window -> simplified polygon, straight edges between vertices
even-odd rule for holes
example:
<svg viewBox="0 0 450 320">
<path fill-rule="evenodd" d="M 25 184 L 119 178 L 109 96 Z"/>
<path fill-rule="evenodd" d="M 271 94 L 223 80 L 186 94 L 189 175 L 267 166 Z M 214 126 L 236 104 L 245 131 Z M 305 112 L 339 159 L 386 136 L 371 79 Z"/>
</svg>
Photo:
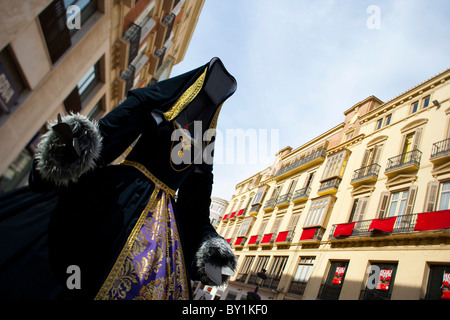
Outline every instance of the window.
<svg viewBox="0 0 450 320">
<path fill-rule="evenodd" d="M 274 223 L 272 227 L 271 233 L 273 234 L 277 234 L 279 230 L 279 228 L 283 219 L 284 216 L 277 216 Z"/>
<path fill-rule="evenodd" d="M 378 164 L 383 150 L 383 144 L 379 144 L 371 147 L 366 150 L 361 164 L 361 168 L 367 167 L 373 164 Z"/>
<path fill-rule="evenodd" d="M 291 219 L 290 219 L 288 227 L 288 231 L 295 231 L 297 225 L 300 217 L 300 212 L 294 212 L 292 215 Z"/>
<path fill-rule="evenodd" d="M 245 219 L 240 227 L 239 231 L 237 235 L 239 237 L 247 237 L 248 234 L 254 222 L 255 218 L 251 217 L 249 217 Z"/>
<path fill-rule="evenodd" d="M 25 85 L 20 76 L 19 70 L 16 66 L 7 48 L 0 51 L 0 113 L 9 113 L 14 106 L 19 103 L 18 99 L 20 95 L 25 89 Z"/>
<path fill-rule="evenodd" d="M 247 277 L 249 273 L 251 267 L 255 258 L 255 256 L 246 256 L 242 265 L 241 266 L 241 267 L 236 278 L 236 281 L 245 283 Z"/>
<path fill-rule="evenodd" d="M 384 126 L 388 126 L 391 122 L 392 116 L 392 114 L 390 114 L 386 116 L 386 117 L 378 119 L 376 123 L 375 130 L 379 130 L 380 129 Z"/>
<path fill-rule="evenodd" d="M 450 182 L 446 182 L 441 185 L 441 186 L 439 198 L 439 210 L 446 210 L 450 209 Z"/>
<path fill-rule="evenodd" d="M 355 132 L 354 130 L 350 132 L 348 132 L 345 136 L 345 141 L 347 141 L 353 138 Z"/>
<path fill-rule="evenodd" d="M 259 188 L 256 194 L 253 199 L 252 204 L 261 204 L 263 202 L 265 193 L 267 188 L 267 186 L 263 186 Z"/>
<path fill-rule="evenodd" d="M 274 258 L 268 272 L 267 273 L 267 279 L 263 282 L 262 286 L 268 288 L 273 289 L 277 289 L 284 270 L 288 260 L 288 256 L 282 256 L 280 257 L 274 257 Z"/>
<path fill-rule="evenodd" d="M 413 208 L 417 191 L 417 186 L 411 186 L 409 189 L 396 191 L 391 193 L 387 192 L 382 192 L 378 209 L 378 218 L 384 218 L 404 215 L 408 215 L 413 213 Z M 398 222 L 399 224 L 399 219 L 397 219 L 396 226 Z"/>
<path fill-rule="evenodd" d="M 310 277 L 313 267 L 315 261 L 315 257 L 300 257 L 297 269 L 292 282 L 289 288 L 289 292 L 296 294 L 303 295 L 307 283 Z"/>
<path fill-rule="evenodd" d="M 413 103 L 410 108 L 410 114 L 417 112 L 419 105 L 419 101 L 417 101 Z"/>
<path fill-rule="evenodd" d="M 257 259 L 255 264 L 253 268 L 251 276 L 249 277 L 248 284 L 257 284 L 257 277 L 258 273 L 263 272 L 265 273 L 267 269 L 268 261 L 269 263 L 270 256 L 259 256 Z"/>
<path fill-rule="evenodd" d="M 450 181 L 447 181 L 440 183 L 437 181 L 430 181 L 427 186 L 427 190 L 424 207 L 423 211 L 426 212 L 438 211 L 442 210 L 446 210 L 450 209 Z"/>
<path fill-rule="evenodd" d="M 349 155 L 349 150 L 342 150 L 336 154 L 332 155 L 329 159 L 324 170 L 323 177 L 322 175 L 322 180 L 337 176 L 342 177 Z"/>
<path fill-rule="evenodd" d="M 381 129 L 383 121 L 383 119 L 379 119 L 378 121 L 377 119 L 376 126 L 375 130 L 377 130 Z"/>
<path fill-rule="evenodd" d="M 324 285 L 323 283 L 319 292 L 319 298 L 325 300 L 338 300 L 348 267 L 348 261 L 332 261 L 330 264 L 330 268 L 326 279 Z"/>
<path fill-rule="evenodd" d="M 330 210 L 334 203 L 334 197 L 330 196 L 325 196 L 327 197 L 320 198 L 313 201 L 310 208 L 303 228 L 318 226 L 324 226 L 327 217 Z"/>
<path fill-rule="evenodd" d="M 401 154 L 405 154 L 411 151 L 420 149 L 419 148 L 420 142 L 423 130 L 423 128 L 418 128 L 414 131 L 410 132 L 404 134 L 402 143 Z M 405 157 L 405 161 L 407 158 L 409 157 Z"/>
<path fill-rule="evenodd" d="M 450 299 L 450 265 L 432 265 L 428 268 L 430 268 L 425 299 L 428 300 L 433 300 Z"/>
<path fill-rule="evenodd" d="M 369 275 L 367 283 L 365 289 L 361 298 L 364 300 L 390 300 L 391 296 L 394 285 L 397 267 L 397 263 L 371 263 L 372 269 L 376 268 L 379 272 L 379 276 L 378 279 L 372 279 L 372 276 L 376 273 Z"/>
<path fill-rule="evenodd" d="M 355 199 L 353 204 L 349 220 L 349 222 L 360 221 L 364 220 L 364 216 L 367 205 L 369 198 L 370 197 L 361 197 L 363 198 L 359 198 Z"/>
<path fill-rule="evenodd" d="M 389 114 L 389 115 L 385 117 L 384 122 L 384 126 L 388 126 L 391 122 L 392 114 Z"/>
<path fill-rule="evenodd" d="M 64 101 L 64 105 L 67 112 L 79 113 L 83 108 L 89 101 L 87 99 L 89 95 L 100 81 L 99 61 L 94 65 L 88 71 L 80 80 L 75 88 L 68 96 Z"/>
<path fill-rule="evenodd" d="M 428 96 L 422 99 L 422 107 L 423 109 L 428 107 L 429 105 L 430 100 L 430 96 Z"/>
<path fill-rule="evenodd" d="M 405 214 L 407 201 L 409 192 L 407 189 L 406 191 L 402 191 L 394 193 L 391 196 L 389 206 L 388 205 L 387 217 L 392 217 L 396 216 L 403 215 Z"/>
<path fill-rule="evenodd" d="M 258 235 L 260 235 L 260 236 L 264 234 L 267 224 L 269 220 L 268 219 L 264 219 L 266 220 L 263 220 L 260 226 L 258 231 Z"/>
</svg>

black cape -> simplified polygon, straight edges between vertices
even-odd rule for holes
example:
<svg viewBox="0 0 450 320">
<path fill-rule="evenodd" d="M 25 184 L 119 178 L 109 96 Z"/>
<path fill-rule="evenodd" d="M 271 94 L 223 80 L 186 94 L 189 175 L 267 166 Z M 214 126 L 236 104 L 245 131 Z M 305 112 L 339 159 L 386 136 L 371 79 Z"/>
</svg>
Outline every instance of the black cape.
<svg viewBox="0 0 450 320">
<path fill-rule="evenodd" d="M 200 134 L 194 130 L 193 121 L 202 121 L 201 136 L 210 128 L 214 128 L 221 105 L 236 89 L 236 81 L 226 70 L 219 58 L 214 58 L 207 64 L 184 74 L 155 84 L 151 86 L 130 91 L 125 101 L 98 122 L 103 141 L 103 149 L 96 169 L 83 175 L 78 182 L 65 187 L 56 187 L 41 178 L 34 165 L 30 173 L 29 186 L 18 189 L 0 196 L 0 299 L 93 299 L 101 286 L 155 187 L 154 183 L 133 167 L 119 165 L 108 165 L 118 157 L 139 137 L 138 141 L 126 160 L 140 163 L 167 186 L 178 192 L 174 209 L 183 248 L 185 262 L 191 279 L 198 280 L 195 270 L 192 266 L 194 255 L 202 241 L 211 235 L 219 236 L 209 222 L 210 198 L 213 184 L 212 163 L 193 161 L 175 165 L 170 157 L 177 143 L 172 136 L 176 125 L 186 129 L 192 137 Z M 66 267 L 71 265 L 77 265 L 81 271 L 81 290 L 68 290 L 66 282 L 70 275 Z M 204 80 L 194 99 L 181 109 L 173 110 L 198 81 L 203 74 Z M 198 141 L 197 150 L 203 151 L 212 141 Z M 193 151 L 190 160 L 195 160 L 197 156 Z"/>
</svg>

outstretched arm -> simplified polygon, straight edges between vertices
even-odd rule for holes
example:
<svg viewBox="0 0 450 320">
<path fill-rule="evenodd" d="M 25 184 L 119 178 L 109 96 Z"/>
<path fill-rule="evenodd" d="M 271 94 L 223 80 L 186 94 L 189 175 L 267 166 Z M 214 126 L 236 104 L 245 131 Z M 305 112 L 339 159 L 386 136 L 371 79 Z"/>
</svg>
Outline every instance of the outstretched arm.
<svg viewBox="0 0 450 320">
<path fill-rule="evenodd" d="M 223 238 L 219 236 L 214 228 L 210 223 L 209 215 L 210 211 L 211 197 L 213 179 L 212 166 L 202 164 L 196 167 L 192 173 L 191 172 L 179 189 L 176 206 L 177 210 L 177 219 L 184 242 L 184 252 L 186 264 L 189 269 L 191 279 L 196 280 L 201 280 L 204 284 L 213 285 L 218 285 L 208 275 L 207 270 L 208 264 L 219 269 L 226 267 L 230 267 L 233 271 L 236 267 L 236 258 L 229 245 Z M 222 282 L 226 281 L 226 276 L 223 276 Z"/>
</svg>

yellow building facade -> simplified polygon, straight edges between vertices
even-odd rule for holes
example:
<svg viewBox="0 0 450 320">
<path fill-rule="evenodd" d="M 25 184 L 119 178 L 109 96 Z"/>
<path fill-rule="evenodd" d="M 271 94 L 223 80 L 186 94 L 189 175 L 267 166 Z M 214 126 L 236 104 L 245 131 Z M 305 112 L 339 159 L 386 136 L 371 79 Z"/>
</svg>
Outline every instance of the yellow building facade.
<svg viewBox="0 0 450 320">
<path fill-rule="evenodd" d="M 0 117 L 0 192 L 4 192 L 26 183 L 32 157 L 40 137 L 47 129 L 47 122 L 56 119 L 57 113 L 79 112 L 93 119 L 98 119 L 113 109 L 126 98 L 127 90 L 144 86 L 168 78 L 173 66 L 183 60 L 205 0 L 120 0 L 116 1 L 100 0 L 81 1 L 77 0 L 59 0 L 17 1 L 1 0 L 0 23 Z"/>
<path fill-rule="evenodd" d="M 256 291 L 264 299 L 295 300 L 306 299 L 336 299 L 347 300 L 370 299 L 438 299 L 448 297 L 446 278 L 450 277 L 450 68 L 385 103 L 372 95 L 344 112 L 345 119 L 342 123 L 296 149 L 288 147 L 278 152 L 272 166 L 239 183 L 221 221 L 215 228 L 232 246 L 238 258 L 238 270 L 227 286 L 210 292 L 218 299 L 246 299 L 247 292 Z"/>
</svg>

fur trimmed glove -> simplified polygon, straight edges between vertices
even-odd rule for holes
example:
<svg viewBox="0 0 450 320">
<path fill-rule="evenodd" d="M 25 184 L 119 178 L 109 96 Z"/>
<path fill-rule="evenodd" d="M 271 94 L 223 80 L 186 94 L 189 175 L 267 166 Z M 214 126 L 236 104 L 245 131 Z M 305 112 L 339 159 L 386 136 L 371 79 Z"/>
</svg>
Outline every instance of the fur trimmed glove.
<svg viewBox="0 0 450 320">
<path fill-rule="evenodd" d="M 39 173 L 43 180 L 51 182 L 57 186 L 66 186 L 71 182 L 76 182 L 81 175 L 95 168 L 102 148 L 102 139 L 97 123 L 90 120 L 85 116 L 80 114 L 70 114 L 62 117 L 58 116 L 58 120 L 49 124 L 49 131 L 43 135 L 37 149 L 35 157 L 37 161 L 36 169 Z"/>
<path fill-rule="evenodd" d="M 236 258 L 228 242 L 218 235 L 212 235 L 205 238 L 205 239 L 201 244 L 195 255 L 193 264 L 199 278 L 203 284 L 215 286 L 222 284 L 229 278 L 229 275 L 224 274 L 220 274 L 222 282 L 219 284 L 212 280 L 207 271 L 207 264 L 211 265 L 219 270 L 223 268 L 229 268 L 234 272 L 237 265 Z"/>
</svg>

